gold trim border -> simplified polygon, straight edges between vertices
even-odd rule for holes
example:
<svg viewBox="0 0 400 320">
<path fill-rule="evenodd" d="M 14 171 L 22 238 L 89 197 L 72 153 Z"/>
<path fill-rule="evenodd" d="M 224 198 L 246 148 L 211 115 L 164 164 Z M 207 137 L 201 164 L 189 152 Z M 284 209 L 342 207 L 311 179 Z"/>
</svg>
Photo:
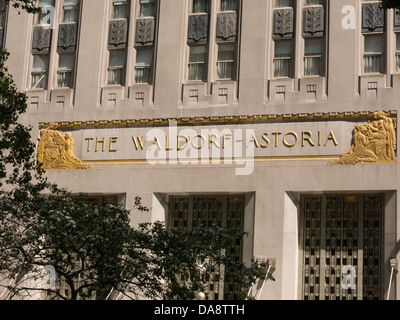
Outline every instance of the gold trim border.
<svg viewBox="0 0 400 320">
<path fill-rule="evenodd" d="M 203 164 L 223 164 L 229 162 L 228 164 L 232 164 L 236 161 L 272 161 L 289 160 L 293 161 L 300 160 L 332 160 L 339 159 L 341 155 L 318 155 L 314 156 L 259 156 L 252 158 L 231 158 L 227 159 L 222 157 L 218 159 L 209 158 L 209 159 L 194 158 L 192 159 L 159 159 L 155 160 L 139 159 L 110 160 L 82 160 L 83 164 L 91 165 L 102 164 L 135 164 L 139 163 L 146 164 L 168 164 L 173 163 L 186 164 L 184 163 L 190 164 L 190 162 L 196 161 L 198 162 L 194 164 L 202 164 L 202 161 L 208 161 Z M 213 163 L 213 161 L 221 162 L 219 163 Z"/>
<path fill-rule="evenodd" d="M 171 122 L 175 122 L 179 125 L 201 125 L 224 124 L 236 124 L 257 123 L 280 122 L 305 121 L 341 120 L 346 119 L 365 119 L 372 118 L 375 111 L 363 111 L 355 112 L 352 111 L 348 112 L 327 112 L 305 113 L 276 114 L 254 115 L 222 116 L 194 117 L 168 118 L 140 119 L 116 120 L 101 120 L 79 121 L 68 121 L 52 122 L 58 124 L 57 129 L 86 128 L 113 127 L 147 127 L 168 126 Z M 397 110 L 385 111 L 386 116 L 397 118 Z M 39 129 L 46 127 L 51 122 L 39 122 Z"/>
</svg>

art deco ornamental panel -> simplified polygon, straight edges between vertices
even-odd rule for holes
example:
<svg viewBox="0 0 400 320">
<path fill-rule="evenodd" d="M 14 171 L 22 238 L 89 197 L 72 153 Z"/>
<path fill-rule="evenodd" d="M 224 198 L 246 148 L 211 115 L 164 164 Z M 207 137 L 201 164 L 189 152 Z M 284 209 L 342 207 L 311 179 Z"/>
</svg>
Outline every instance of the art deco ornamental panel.
<svg viewBox="0 0 400 320">
<path fill-rule="evenodd" d="M 307 7 L 303 9 L 303 36 L 323 36 L 324 34 L 325 23 L 324 20 L 325 19 L 324 14 L 324 6 L 313 6 L 311 7 Z"/>
<path fill-rule="evenodd" d="M 381 10 L 379 6 L 381 2 L 374 2 L 370 3 L 363 3 L 362 8 L 362 32 L 383 32 L 385 23 L 385 14 L 384 10 Z"/>
<path fill-rule="evenodd" d="M 76 23 L 69 23 L 65 24 L 60 24 L 59 26 L 58 37 L 57 50 L 59 51 L 74 50 L 76 49 L 77 41 L 77 32 L 78 28 Z"/>
<path fill-rule="evenodd" d="M 227 13 L 219 13 L 217 16 L 216 37 L 218 41 L 232 41 L 236 40 L 237 32 L 237 16 L 236 12 L 229 12 Z"/>
<path fill-rule="evenodd" d="M 135 44 L 136 46 L 153 45 L 154 43 L 154 31 L 155 21 L 153 17 L 149 18 L 138 18 L 136 21 L 136 25 Z"/>
<path fill-rule="evenodd" d="M 208 40 L 209 19 L 207 14 L 204 14 L 200 15 L 191 15 L 189 16 L 188 25 L 188 37 L 187 42 L 189 43 L 200 42 L 207 42 Z"/>
<path fill-rule="evenodd" d="M 383 197 L 379 195 L 370 196 L 366 195 L 319 195 L 311 196 L 303 196 L 301 202 L 303 216 L 302 237 L 302 246 L 303 250 L 301 283 L 302 287 L 302 298 L 306 300 L 375 300 L 381 298 L 381 276 L 382 266 L 381 249 L 381 238 Z"/>
<path fill-rule="evenodd" d="M 274 10 L 273 15 L 273 38 L 291 38 L 293 37 L 294 23 L 294 15 L 293 8 L 289 8 L 285 9 L 280 9 Z"/>
<path fill-rule="evenodd" d="M 111 48 L 124 48 L 126 45 L 127 41 L 128 27 L 128 23 L 126 19 L 122 20 L 114 20 L 109 22 L 109 28 L 108 47 Z"/>
<path fill-rule="evenodd" d="M 189 231 L 195 228 L 211 226 L 215 224 L 224 228 L 236 228 L 243 229 L 244 205 L 244 197 L 240 195 L 232 195 L 228 196 L 223 195 L 219 196 L 172 196 L 170 200 L 168 220 L 168 228 L 185 231 Z M 235 270 L 226 270 L 224 266 L 216 264 L 213 271 L 209 276 L 209 280 L 206 285 L 205 295 L 207 300 L 234 300 L 239 289 L 234 282 L 230 281 L 229 273 L 235 272 Z M 226 253 L 231 255 L 233 258 L 238 260 L 242 258 L 242 249 L 241 242 L 237 241 L 228 249 Z"/>
<path fill-rule="evenodd" d="M 51 39 L 51 34 L 52 30 L 49 28 L 44 28 L 41 26 L 35 26 L 33 31 L 32 52 L 33 53 L 48 53 L 50 49 Z"/>
</svg>

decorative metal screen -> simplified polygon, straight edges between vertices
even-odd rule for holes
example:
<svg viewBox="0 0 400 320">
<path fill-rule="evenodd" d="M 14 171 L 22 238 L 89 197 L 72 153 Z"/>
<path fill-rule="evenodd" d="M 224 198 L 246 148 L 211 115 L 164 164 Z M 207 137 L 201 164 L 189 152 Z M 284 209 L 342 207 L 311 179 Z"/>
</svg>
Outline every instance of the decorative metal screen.
<svg viewBox="0 0 400 320">
<path fill-rule="evenodd" d="M 243 229 L 244 206 L 244 196 L 240 195 L 231 195 L 197 196 L 171 196 L 170 201 L 170 210 L 167 223 L 169 229 L 174 229 L 186 231 L 190 231 L 194 228 L 210 226 L 214 224 L 224 228 L 236 228 Z M 234 272 L 234 270 L 226 270 L 223 265 L 215 265 L 213 272 L 210 276 L 210 280 L 206 285 L 205 295 L 207 300 L 234 300 L 238 289 L 232 281 L 230 281 L 229 273 Z M 226 253 L 231 255 L 238 260 L 242 258 L 242 246 L 241 241 L 237 240 L 229 249 L 228 247 Z M 222 275 L 218 278 L 214 275 Z"/>
<path fill-rule="evenodd" d="M 377 299 L 381 298 L 381 271 L 382 267 L 381 250 L 381 230 L 383 226 L 383 197 L 379 195 L 368 196 L 364 195 L 308 195 L 301 197 L 302 226 L 301 243 L 303 249 L 302 268 L 302 298 L 306 300 L 346 300 Z"/>
</svg>

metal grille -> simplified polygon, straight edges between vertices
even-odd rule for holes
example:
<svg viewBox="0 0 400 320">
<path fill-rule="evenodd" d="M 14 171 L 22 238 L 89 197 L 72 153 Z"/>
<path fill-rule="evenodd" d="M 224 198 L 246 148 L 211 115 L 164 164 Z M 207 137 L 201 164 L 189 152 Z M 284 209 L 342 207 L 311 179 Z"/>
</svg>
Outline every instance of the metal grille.
<svg viewBox="0 0 400 320">
<path fill-rule="evenodd" d="M 302 298 L 306 300 L 317 300 L 321 299 L 334 300 L 379 299 L 381 287 L 381 246 L 382 210 L 383 196 L 345 195 L 310 195 L 301 197 L 301 210 L 303 215 L 302 224 L 302 245 L 303 249 L 302 268 Z"/>
<path fill-rule="evenodd" d="M 215 224 L 223 228 L 236 228 L 243 231 L 244 203 L 244 196 L 240 195 L 231 195 L 199 196 L 172 196 L 170 200 L 170 210 L 168 224 L 168 228 L 177 230 L 190 231 L 194 228 L 211 226 Z M 208 276 L 209 281 L 207 281 L 204 292 L 207 300 L 236 299 L 237 288 L 229 275 L 236 270 L 226 270 L 225 266 L 216 264 L 212 272 Z M 242 245 L 239 239 L 226 249 L 226 253 L 238 260 L 242 258 Z"/>
<path fill-rule="evenodd" d="M 381 277 L 380 278 L 381 270 L 381 266 L 380 237 L 382 225 L 380 222 L 381 220 L 382 202 L 379 197 L 365 197 L 364 203 L 365 207 L 364 208 L 363 231 L 364 235 L 363 240 L 363 249 L 364 253 L 363 270 L 364 275 L 363 282 L 363 298 L 367 300 L 374 300 L 379 299 L 380 295 Z"/>
<path fill-rule="evenodd" d="M 321 226 L 321 213 L 322 199 L 319 197 L 309 197 L 304 202 L 305 206 L 304 217 L 304 258 L 303 279 L 304 297 L 311 300 L 319 300 L 320 290 L 320 268 L 321 270 L 320 262 Z"/>
</svg>

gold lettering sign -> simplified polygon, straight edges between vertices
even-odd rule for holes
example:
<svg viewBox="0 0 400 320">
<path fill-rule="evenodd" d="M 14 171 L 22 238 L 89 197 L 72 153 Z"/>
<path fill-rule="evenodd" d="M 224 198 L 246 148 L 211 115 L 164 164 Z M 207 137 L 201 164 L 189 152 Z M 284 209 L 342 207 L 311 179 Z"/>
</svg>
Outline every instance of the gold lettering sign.
<svg viewBox="0 0 400 320">
<path fill-rule="evenodd" d="M 378 111 L 373 114 L 373 120 L 371 120 L 366 124 L 357 124 L 354 128 L 352 146 L 348 151 L 341 155 L 340 159 L 330 162 L 330 164 L 351 164 L 374 163 L 393 163 L 397 161 L 396 152 L 396 120 L 385 116 L 384 112 Z"/>
<path fill-rule="evenodd" d="M 80 130 L 81 124 L 71 123 L 50 123 L 41 125 L 41 137 L 38 150 L 38 161 L 46 168 L 89 168 L 84 164 L 152 162 L 162 159 L 189 161 L 196 161 L 205 158 L 258 160 L 262 161 L 272 159 L 325 159 L 331 164 L 385 163 L 396 162 L 396 129 L 397 119 L 394 112 L 377 111 L 352 114 L 318 115 L 314 114 L 313 118 L 278 118 L 263 122 L 255 118 L 244 125 L 233 123 L 223 127 L 220 123 L 216 124 L 193 121 L 195 125 L 181 122 L 182 126 L 178 127 L 170 124 L 168 128 L 157 123 L 147 123 L 136 127 L 126 121 L 114 122 L 112 126 L 99 130 L 103 123 L 86 122 Z M 72 134 L 80 149 L 76 151 L 80 159 L 73 154 L 73 141 L 70 133 L 65 133 L 70 127 L 74 128 Z"/>
<path fill-rule="evenodd" d="M 152 144 L 157 144 L 159 150 L 171 151 L 174 150 L 180 151 L 186 149 L 191 146 L 196 149 L 206 148 L 211 149 L 214 147 L 220 149 L 225 149 L 228 141 L 232 142 L 233 137 L 231 133 L 224 133 L 220 135 L 212 133 L 207 135 L 199 134 L 192 136 L 178 134 L 175 136 L 165 135 L 165 139 L 161 139 L 161 137 L 155 136 Z M 284 133 L 281 131 L 275 131 L 270 133 L 276 137 L 273 138 L 274 144 L 274 148 L 292 148 L 301 142 L 301 147 L 309 146 L 314 147 L 316 146 L 312 140 L 312 131 L 301 131 L 301 140 L 295 131 L 289 131 Z M 270 144 L 268 137 L 269 132 L 264 132 L 258 136 L 252 132 L 250 139 L 234 139 L 236 143 L 245 142 L 247 147 L 253 144 L 255 148 L 268 148 Z M 324 146 L 325 147 L 330 144 L 336 146 L 339 144 L 332 129 L 326 136 L 325 144 L 321 145 L 321 131 L 318 131 L 318 147 Z M 136 151 L 143 151 L 148 141 L 145 136 L 132 136 L 133 148 Z M 102 147 L 102 151 L 106 151 L 105 143 L 107 139 L 104 137 L 98 138 L 86 137 L 83 139 L 88 141 L 88 145 L 87 152 L 91 152 L 90 141 L 95 140 L 96 144 L 95 152 L 99 151 L 99 143 Z M 111 143 L 116 143 L 118 137 L 110 137 L 110 147 L 109 151 L 117 151 L 111 148 Z M 171 143 L 176 140 L 176 144 Z"/>
<path fill-rule="evenodd" d="M 74 141 L 68 131 L 64 136 L 58 131 L 56 129 L 58 125 L 55 123 L 50 123 L 48 126 L 40 130 L 40 135 L 41 135 L 38 147 L 37 156 L 38 163 L 41 164 L 43 169 L 76 169 L 80 168 L 85 169 L 90 168 L 90 166 L 82 164 L 81 160 L 74 155 L 73 149 Z"/>
</svg>

